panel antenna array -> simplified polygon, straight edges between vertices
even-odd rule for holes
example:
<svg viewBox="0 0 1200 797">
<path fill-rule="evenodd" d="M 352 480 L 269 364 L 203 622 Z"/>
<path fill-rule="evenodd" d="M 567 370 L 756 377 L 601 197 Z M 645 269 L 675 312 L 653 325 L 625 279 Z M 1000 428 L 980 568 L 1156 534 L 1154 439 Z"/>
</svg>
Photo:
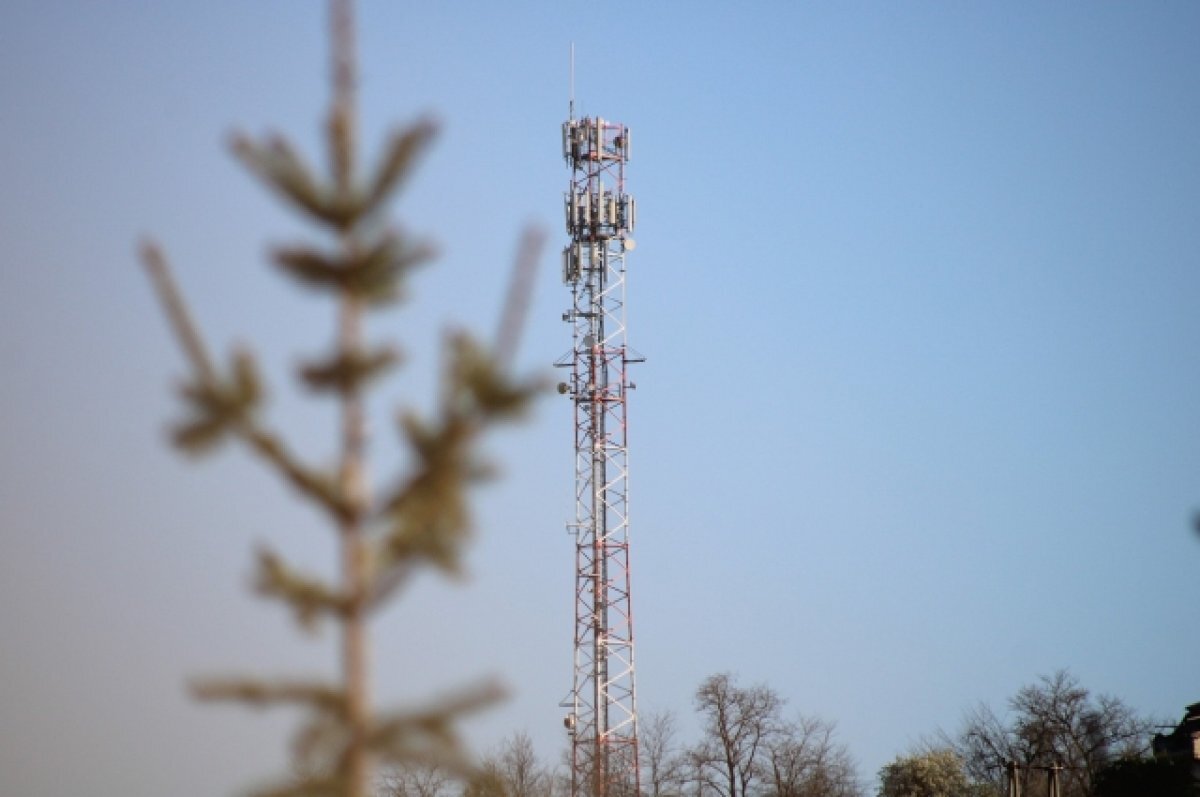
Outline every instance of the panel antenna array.
<svg viewBox="0 0 1200 797">
<path fill-rule="evenodd" d="M 563 153 L 572 175 L 564 199 L 566 228 L 571 240 L 562 253 L 562 277 L 571 292 L 572 306 L 562 317 L 572 327 L 573 349 L 555 364 L 570 369 L 570 378 L 557 386 L 574 403 L 575 519 L 567 525 L 575 541 L 574 679 L 565 724 L 571 740 L 571 797 L 636 797 L 639 788 L 633 621 L 631 612 L 626 397 L 634 385 L 628 378 L 628 366 L 643 359 L 631 355 L 626 343 L 625 302 L 626 253 L 634 249 L 635 201 L 625 190 L 625 167 L 632 149 L 628 127 L 600 118 L 575 119 L 573 115 L 563 126 Z"/>
</svg>

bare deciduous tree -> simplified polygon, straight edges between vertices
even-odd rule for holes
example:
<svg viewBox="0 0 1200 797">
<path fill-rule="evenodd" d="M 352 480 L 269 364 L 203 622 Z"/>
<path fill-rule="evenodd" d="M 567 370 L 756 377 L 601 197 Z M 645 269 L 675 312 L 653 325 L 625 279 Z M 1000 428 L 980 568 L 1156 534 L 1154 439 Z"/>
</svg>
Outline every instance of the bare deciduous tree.
<svg viewBox="0 0 1200 797">
<path fill-rule="evenodd" d="M 695 704 L 704 719 L 703 738 L 688 754 L 688 774 L 692 780 L 685 792 L 705 797 L 857 797 L 861 792 L 854 763 L 845 747 L 834 740 L 834 724 L 819 719 L 802 717 L 787 722 L 782 715 L 784 701 L 775 691 L 764 685 L 740 688 L 729 673 L 721 673 L 705 680 L 697 690 Z"/>
<path fill-rule="evenodd" d="M 943 736 L 964 759 L 969 774 L 976 780 L 993 783 L 998 790 L 1004 786 L 1006 764 L 1014 762 L 1025 797 L 1040 797 L 1046 793 L 1048 778 L 1044 767 L 1061 765 L 1060 781 L 1062 797 L 1092 797 L 1097 774 L 1114 760 L 1146 754 L 1154 725 L 1116 697 L 1104 695 L 1093 696 L 1069 671 L 1061 670 L 1021 689 L 1008 703 L 1012 714 L 1005 720 L 983 704 L 968 714 L 956 738 Z"/>
<path fill-rule="evenodd" d="M 528 734 L 522 731 L 511 735 L 502 742 L 499 758 L 500 771 L 509 797 L 548 797 L 551 783 L 551 775 L 538 760 L 532 741 Z"/>
<path fill-rule="evenodd" d="M 695 695 L 695 707 L 704 719 L 703 737 L 690 755 L 700 776 L 700 793 L 712 792 L 723 797 L 749 797 L 761 771 L 759 764 L 761 751 L 780 725 L 783 700 L 775 691 L 762 684 L 746 687 L 739 687 L 731 673 L 718 673 L 702 682 Z"/>
<path fill-rule="evenodd" d="M 677 745 L 677 724 L 675 715 L 667 710 L 643 714 L 639 719 L 639 749 L 642 760 L 641 764 L 643 789 L 645 797 L 677 797 L 682 793 L 687 759 Z"/>
<path fill-rule="evenodd" d="M 403 764 L 392 768 L 384 774 L 379 792 L 381 797 L 450 797 L 455 778 L 443 767 L 436 765 Z"/>
<path fill-rule="evenodd" d="M 854 763 L 846 747 L 835 740 L 835 724 L 818 718 L 800 717 L 794 721 L 781 724 L 776 732 L 769 737 L 765 746 L 762 765 L 762 779 L 767 797 L 855 797 L 860 791 Z"/>
<path fill-rule="evenodd" d="M 554 773 L 539 762 L 531 738 L 524 731 L 514 733 L 505 738 L 495 752 L 485 757 L 478 767 L 478 774 L 468 785 L 464 793 L 465 797 L 552 797 L 555 782 Z"/>
</svg>

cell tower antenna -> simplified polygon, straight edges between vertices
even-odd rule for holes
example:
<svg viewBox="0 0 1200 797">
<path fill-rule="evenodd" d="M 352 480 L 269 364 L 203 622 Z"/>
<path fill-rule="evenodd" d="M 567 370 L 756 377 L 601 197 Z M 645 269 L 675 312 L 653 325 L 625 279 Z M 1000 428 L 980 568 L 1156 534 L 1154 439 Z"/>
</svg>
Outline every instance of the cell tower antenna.
<svg viewBox="0 0 1200 797">
<path fill-rule="evenodd" d="M 563 280 L 570 290 L 572 305 L 562 317 L 572 327 L 573 348 L 554 365 L 571 370 L 557 390 L 572 401 L 574 412 L 575 517 L 567 526 L 575 547 L 574 677 L 571 691 L 564 703 L 571 750 L 571 797 L 627 797 L 640 794 L 633 623 L 630 583 L 627 396 L 635 386 L 629 378 L 629 365 L 643 360 L 626 345 L 626 254 L 634 250 L 635 200 L 625 189 L 625 169 L 630 156 L 630 130 L 625 125 L 596 117 L 574 118 L 573 59 L 570 117 L 563 125 L 563 153 L 571 173 L 564 203 L 569 242 L 562 254 Z"/>
<path fill-rule="evenodd" d="M 569 120 L 574 122 L 574 97 L 575 93 L 574 89 L 575 79 L 575 47 L 574 42 L 571 42 L 570 47 L 569 84 Z"/>
</svg>

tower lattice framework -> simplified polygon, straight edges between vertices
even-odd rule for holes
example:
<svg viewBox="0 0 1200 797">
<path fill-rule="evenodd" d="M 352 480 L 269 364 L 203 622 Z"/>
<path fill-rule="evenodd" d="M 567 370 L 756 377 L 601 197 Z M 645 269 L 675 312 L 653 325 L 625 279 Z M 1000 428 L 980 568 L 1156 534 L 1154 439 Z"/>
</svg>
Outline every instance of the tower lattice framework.
<svg viewBox="0 0 1200 797">
<path fill-rule="evenodd" d="M 625 190 L 625 168 L 630 156 L 630 134 L 627 126 L 599 118 L 573 118 L 563 124 L 563 149 L 572 176 L 565 197 L 566 228 L 571 240 L 563 253 L 563 280 L 571 290 L 572 305 L 562 318 L 572 326 L 573 350 L 555 364 L 570 369 L 570 378 L 558 387 L 574 403 L 575 519 L 567 525 L 575 541 L 574 679 L 565 722 L 570 736 L 572 797 L 634 797 L 639 785 L 633 617 L 631 606 L 627 432 L 627 394 L 634 386 L 628 377 L 629 364 L 642 361 L 627 348 L 625 306 L 626 254 L 634 248 L 635 201 Z"/>
</svg>

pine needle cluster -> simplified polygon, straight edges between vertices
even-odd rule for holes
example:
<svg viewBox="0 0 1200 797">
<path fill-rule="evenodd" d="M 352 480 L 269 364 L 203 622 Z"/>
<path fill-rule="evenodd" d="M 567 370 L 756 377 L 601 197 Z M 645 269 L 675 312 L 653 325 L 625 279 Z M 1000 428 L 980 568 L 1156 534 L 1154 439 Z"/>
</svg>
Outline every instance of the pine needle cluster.
<svg viewBox="0 0 1200 797">
<path fill-rule="evenodd" d="M 142 258 L 191 368 L 180 394 L 187 414 L 172 429 L 173 444 L 190 455 L 206 454 L 228 439 L 242 443 L 327 517 L 339 540 L 340 578 L 335 582 L 295 569 L 275 550 L 259 550 L 255 582 L 259 595 L 282 602 L 305 630 L 330 620 L 340 628 L 341 678 L 334 681 L 277 681 L 242 678 L 209 679 L 194 684 L 193 691 L 201 699 L 238 701 L 251 706 L 298 705 L 308 709 L 294 745 L 299 775 L 258 794 L 262 797 L 367 797 L 379 766 L 422 764 L 465 773 L 469 768 L 454 729 L 457 719 L 498 699 L 494 685 L 470 689 L 414 710 L 377 712 L 370 703 L 368 621 L 418 568 L 458 573 L 471 523 L 466 491 L 490 474 L 476 453 L 482 434 L 497 424 L 519 417 L 541 384 L 512 378 L 508 368 L 524 303 L 519 290 L 509 297 L 495 346 L 488 347 L 464 333 L 449 335 L 440 400 L 429 418 L 405 410 L 397 423 L 411 457 L 410 469 L 381 489 L 368 469 L 364 394 L 374 380 L 398 366 L 401 355 L 392 343 L 369 343 L 363 335 L 364 314 L 390 306 L 403 297 L 410 273 L 433 256 L 433 249 L 387 221 L 387 208 L 435 136 L 435 126 L 423 120 L 389 136 L 375 165 L 364 173 L 358 167 L 352 0 L 331 0 L 333 96 L 326 129 L 328 169 L 320 175 L 283 136 L 233 136 L 232 151 L 251 173 L 323 234 L 319 242 L 281 247 L 272 252 L 275 265 L 290 278 L 333 299 L 339 310 L 333 350 L 300 365 L 297 376 L 302 385 L 339 403 L 339 462 L 327 468 L 304 462 L 266 422 L 264 379 L 250 350 L 239 349 L 223 364 L 212 359 L 175 284 L 162 249 L 150 241 L 142 246 Z M 537 235 L 527 234 L 517 257 L 514 285 L 527 285 L 538 247 Z"/>
</svg>

